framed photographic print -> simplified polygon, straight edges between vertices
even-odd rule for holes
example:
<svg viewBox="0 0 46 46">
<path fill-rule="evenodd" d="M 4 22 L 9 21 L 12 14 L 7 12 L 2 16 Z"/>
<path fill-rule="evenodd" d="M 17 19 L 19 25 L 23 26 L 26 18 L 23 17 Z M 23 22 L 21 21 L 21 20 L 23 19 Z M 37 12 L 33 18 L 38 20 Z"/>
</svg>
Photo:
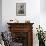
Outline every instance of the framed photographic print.
<svg viewBox="0 0 46 46">
<path fill-rule="evenodd" d="M 26 3 L 16 3 L 16 15 L 19 16 L 26 16 Z"/>
</svg>

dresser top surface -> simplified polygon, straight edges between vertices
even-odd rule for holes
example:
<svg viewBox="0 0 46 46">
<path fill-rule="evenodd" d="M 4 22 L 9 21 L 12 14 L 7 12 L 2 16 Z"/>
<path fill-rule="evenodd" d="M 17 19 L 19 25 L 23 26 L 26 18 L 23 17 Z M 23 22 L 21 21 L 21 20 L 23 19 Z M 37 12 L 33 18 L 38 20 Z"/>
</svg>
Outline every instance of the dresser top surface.
<svg viewBox="0 0 46 46">
<path fill-rule="evenodd" d="M 19 25 L 28 24 L 33 25 L 35 23 L 6 23 L 9 25 L 13 25 L 18 24 Z"/>
</svg>

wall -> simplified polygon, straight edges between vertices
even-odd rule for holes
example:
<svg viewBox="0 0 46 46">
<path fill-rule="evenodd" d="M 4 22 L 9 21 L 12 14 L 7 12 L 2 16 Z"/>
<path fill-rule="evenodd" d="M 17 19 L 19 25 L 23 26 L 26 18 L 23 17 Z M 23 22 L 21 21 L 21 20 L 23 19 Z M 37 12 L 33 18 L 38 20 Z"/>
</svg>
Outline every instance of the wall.
<svg viewBox="0 0 46 46">
<path fill-rule="evenodd" d="M 40 23 L 43 28 L 44 31 L 46 31 L 46 20 L 45 22 L 46 18 L 46 0 L 40 0 Z"/>
<path fill-rule="evenodd" d="M 10 19 L 16 19 L 19 20 L 20 22 L 24 22 L 26 19 L 29 19 L 31 22 L 37 23 L 38 22 L 39 23 L 39 20 L 40 18 L 39 18 L 39 15 L 40 15 L 40 0 L 39 1 L 37 0 L 34 1 L 34 0 L 20 0 L 18 1 L 18 0 L 4 0 L 2 1 L 2 22 L 3 22 L 3 26 L 5 26 L 6 23 L 7 23 L 7 21 L 9 21 Z M 17 2 L 26 2 L 26 16 L 16 16 L 16 4 Z M 18 18 L 20 18 L 18 19 Z M 22 19 L 22 18 L 24 18 Z M 21 20 L 21 21 L 20 20 Z M 37 21 L 38 20 L 38 21 Z M 6 29 L 6 28 L 5 29 Z"/>
<path fill-rule="evenodd" d="M 6 31 L 8 30 L 7 22 L 12 19 L 16 19 L 20 21 L 18 22 L 25 22 L 25 20 L 30 20 L 31 23 L 34 23 L 33 28 L 33 44 L 34 46 L 38 46 L 38 40 L 36 36 L 36 26 L 37 28 L 40 23 L 44 30 L 46 29 L 45 26 L 46 28 L 46 21 L 45 23 L 46 16 L 46 15 L 45 15 L 41 12 L 42 10 L 40 9 L 44 6 L 40 6 L 43 4 L 40 5 L 41 1 L 40 3 L 40 0 L 2 0 L 2 21 L 3 29 L 1 30 Z M 22 2 L 20 3 L 25 2 L 26 4 L 26 16 L 16 16 L 16 3 L 19 3 L 17 2 Z"/>
<path fill-rule="evenodd" d="M 3 31 L 1 30 L 2 28 L 2 0 L 0 0 L 0 31 Z"/>
<path fill-rule="evenodd" d="M 40 0 L 40 6 L 41 12 L 45 14 L 46 12 L 46 0 Z"/>
</svg>

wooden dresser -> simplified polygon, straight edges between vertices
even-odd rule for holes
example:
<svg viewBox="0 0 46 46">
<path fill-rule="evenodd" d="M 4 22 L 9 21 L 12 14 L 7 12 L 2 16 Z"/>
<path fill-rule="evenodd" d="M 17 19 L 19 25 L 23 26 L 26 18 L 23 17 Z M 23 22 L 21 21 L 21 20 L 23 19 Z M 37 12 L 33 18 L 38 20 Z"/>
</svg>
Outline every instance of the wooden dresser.
<svg viewBox="0 0 46 46">
<path fill-rule="evenodd" d="M 32 25 L 34 24 L 32 23 L 6 23 L 10 26 L 8 27 L 10 32 L 12 33 L 12 37 L 13 41 L 20 43 L 22 43 L 22 46 L 33 46 L 33 30 L 31 29 L 33 29 Z"/>
</svg>

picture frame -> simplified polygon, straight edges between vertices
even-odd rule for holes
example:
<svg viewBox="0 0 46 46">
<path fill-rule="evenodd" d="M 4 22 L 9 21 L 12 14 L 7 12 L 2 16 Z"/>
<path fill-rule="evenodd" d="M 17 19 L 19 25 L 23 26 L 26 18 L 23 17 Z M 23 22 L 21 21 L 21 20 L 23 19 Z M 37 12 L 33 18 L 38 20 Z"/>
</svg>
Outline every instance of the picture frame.
<svg viewBox="0 0 46 46">
<path fill-rule="evenodd" d="M 16 3 L 16 15 L 19 16 L 26 16 L 26 3 Z"/>
</svg>

